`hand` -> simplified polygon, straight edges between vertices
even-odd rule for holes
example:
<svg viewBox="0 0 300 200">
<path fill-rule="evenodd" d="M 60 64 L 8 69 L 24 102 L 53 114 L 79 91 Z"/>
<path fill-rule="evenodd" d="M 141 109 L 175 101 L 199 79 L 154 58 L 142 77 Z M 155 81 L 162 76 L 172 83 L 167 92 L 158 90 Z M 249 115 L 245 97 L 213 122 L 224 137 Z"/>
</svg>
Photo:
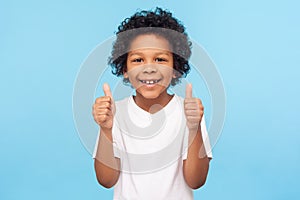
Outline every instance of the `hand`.
<svg viewBox="0 0 300 200">
<path fill-rule="evenodd" d="M 112 129 L 113 123 L 113 118 L 115 110 L 115 106 L 114 103 L 110 89 L 109 85 L 105 83 L 103 86 L 103 89 L 105 96 L 100 97 L 96 99 L 94 104 L 93 107 L 93 115 L 94 119 L 96 122 L 101 128 L 102 129 Z"/>
<path fill-rule="evenodd" d="M 186 87 L 186 94 L 184 102 L 184 108 L 187 121 L 187 125 L 190 131 L 191 130 L 195 130 L 197 131 L 200 126 L 200 123 L 203 116 L 204 110 L 204 108 L 200 99 L 198 98 L 193 98 L 192 95 L 192 85 L 190 84 L 189 83 Z"/>
</svg>

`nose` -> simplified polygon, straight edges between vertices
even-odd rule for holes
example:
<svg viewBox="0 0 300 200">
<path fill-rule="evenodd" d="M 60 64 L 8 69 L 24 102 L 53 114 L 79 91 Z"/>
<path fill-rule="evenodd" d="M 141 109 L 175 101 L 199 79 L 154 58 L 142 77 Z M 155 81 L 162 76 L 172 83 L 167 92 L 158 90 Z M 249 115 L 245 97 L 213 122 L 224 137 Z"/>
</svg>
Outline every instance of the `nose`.
<svg viewBox="0 0 300 200">
<path fill-rule="evenodd" d="M 152 64 L 147 64 L 149 65 L 145 65 L 143 69 L 143 73 L 150 73 L 148 74 L 152 73 L 156 73 L 157 71 L 157 70 L 156 66 Z"/>
</svg>

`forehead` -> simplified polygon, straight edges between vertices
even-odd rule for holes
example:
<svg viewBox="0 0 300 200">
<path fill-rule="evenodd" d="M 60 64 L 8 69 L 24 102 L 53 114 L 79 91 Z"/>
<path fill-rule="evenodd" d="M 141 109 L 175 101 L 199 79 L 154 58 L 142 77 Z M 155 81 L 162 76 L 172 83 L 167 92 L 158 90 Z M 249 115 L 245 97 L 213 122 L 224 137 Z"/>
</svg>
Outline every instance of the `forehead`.
<svg viewBox="0 0 300 200">
<path fill-rule="evenodd" d="M 171 47 L 169 41 L 166 39 L 164 37 L 153 34 L 143 34 L 145 35 L 140 35 L 133 39 L 130 45 L 130 47 L 129 51 L 135 51 L 145 49 L 155 49 L 163 51 L 167 51 L 169 52 L 171 51 Z"/>
</svg>

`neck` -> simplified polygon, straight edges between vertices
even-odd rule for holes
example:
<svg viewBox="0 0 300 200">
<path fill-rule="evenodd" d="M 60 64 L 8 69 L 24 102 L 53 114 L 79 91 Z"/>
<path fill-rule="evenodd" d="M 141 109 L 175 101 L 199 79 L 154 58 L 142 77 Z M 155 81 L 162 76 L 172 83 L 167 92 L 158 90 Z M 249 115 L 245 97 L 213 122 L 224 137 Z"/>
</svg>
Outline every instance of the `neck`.
<svg viewBox="0 0 300 200">
<path fill-rule="evenodd" d="M 135 97 L 134 95 L 134 100 L 137 105 L 144 110 L 153 114 L 153 113 L 157 112 L 167 105 L 172 98 L 174 96 L 169 94 L 166 91 L 162 93 L 156 98 L 152 99 L 147 99 L 137 92 L 136 95 Z"/>
</svg>

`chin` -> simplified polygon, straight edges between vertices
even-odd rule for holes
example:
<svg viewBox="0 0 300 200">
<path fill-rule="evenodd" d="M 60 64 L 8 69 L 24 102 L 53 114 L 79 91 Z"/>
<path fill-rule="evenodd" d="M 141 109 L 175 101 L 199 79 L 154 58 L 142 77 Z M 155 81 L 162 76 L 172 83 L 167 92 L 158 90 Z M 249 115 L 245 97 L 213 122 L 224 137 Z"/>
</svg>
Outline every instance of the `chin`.
<svg viewBox="0 0 300 200">
<path fill-rule="evenodd" d="M 161 94 L 159 92 L 149 91 L 142 91 L 138 93 L 144 98 L 147 99 L 154 99 L 158 98 Z"/>
<path fill-rule="evenodd" d="M 146 99 L 155 99 L 159 97 L 159 94 L 154 95 L 156 94 L 142 94 L 142 96 Z"/>
</svg>

